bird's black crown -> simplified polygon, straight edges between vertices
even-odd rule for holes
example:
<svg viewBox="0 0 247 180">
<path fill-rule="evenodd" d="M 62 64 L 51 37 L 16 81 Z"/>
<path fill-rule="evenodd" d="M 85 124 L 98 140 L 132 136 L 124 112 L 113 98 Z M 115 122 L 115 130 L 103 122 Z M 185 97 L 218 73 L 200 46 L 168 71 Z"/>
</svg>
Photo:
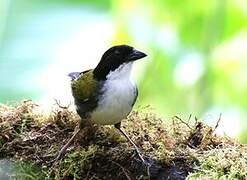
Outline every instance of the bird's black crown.
<svg viewBox="0 0 247 180">
<path fill-rule="evenodd" d="M 117 45 L 119 46 L 114 46 L 107 50 L 103 55 L 99 63 L 92 73 L 94 73 L 94 77 L 98 80 L 104 80 L 107 78 L 106 77 L 110 71 L 114 71 L 116 69 L 121 65 L 124 63 L 125 63 L 137 60 L 147 56 L 145 53 L 135 50 L 133 47 L 126 45 Z"/>
</svg>

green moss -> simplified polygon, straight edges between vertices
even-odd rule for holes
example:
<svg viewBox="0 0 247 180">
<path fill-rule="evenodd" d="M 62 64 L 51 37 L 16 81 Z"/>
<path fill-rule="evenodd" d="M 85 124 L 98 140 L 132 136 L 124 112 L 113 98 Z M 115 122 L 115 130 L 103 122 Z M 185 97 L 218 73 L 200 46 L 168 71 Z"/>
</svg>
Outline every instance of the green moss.
<svg viewBox="0 0 247 180">
<path fill-rule="evenodd" d="M 193 173 L 191 173 L 188 177 L 188 179 L 203 179 L 207 178 L 212 179 L 243 179 L 241 180 L 247 179 L 247 157 L 246 148 L 240 147 L 233 145 L 233 146 L 221 148 L 219 149 L 215 149 L 203 154 L 204 155 L 198 159 L 200 159 L 200 163 L 195 167 L 197 171 Z"/>
<path fill-rule="evenodd" d="M 197 120 L 190 120 L 190 123 L 176 116 L 169 122 L 157 117 L 149 108 L 140 109 L 131 113 L 127 119 L 122 121 L 122 128 L 138 146 L 151 166 L 148 168 L 141 163 L 132 146 L 113 126 L 86 126 L 79 135 L 62 160 L 56 163 L 51 163 L 59 150 L 67 141 L 72 136 L 74 129 L 80 119 L 76 113 L 67 108 L 56 106 L 52 109 L 50 114 L 43 115 L 36 110 L 41 108 L 30 101 L 27 101 L 13 106 L 0 105 L 0 158 L 8 159 L 17 170 L 7 175 L 0 165 L 0 180 L 2 172 L 5 176 L 17 177 L 21 179 L 121 179 L 153 179 L 157 178 L 190 179 L 247 179 L 247 146 L 240 144 L 234 140 L 224 136 L 217 136 L 214 132 L 216 127 L 212 128 Z"/>
<path fill-rule="evenodd" d="M 84 149 L 79 149 L 76 151 L 72 153 L 68 153 L 65 157 L 57 171 L 56 170 L 55 175 L 56 179 L 65 179 L 69 178 L 78 179 L 82 178 L 85 173 L 91 169 L 91 162 L 93 159 L 97 151 L 98 147 L 97 145 L 91 145 Z"/>
</svg>

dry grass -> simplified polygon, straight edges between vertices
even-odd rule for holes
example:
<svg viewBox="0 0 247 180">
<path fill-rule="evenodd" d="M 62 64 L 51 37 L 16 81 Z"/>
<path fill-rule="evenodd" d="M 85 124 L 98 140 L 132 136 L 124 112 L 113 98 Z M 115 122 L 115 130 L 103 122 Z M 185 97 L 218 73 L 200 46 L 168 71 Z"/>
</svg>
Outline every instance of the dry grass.
<svg viewBox="0 0 247 180">
<path fill-rule="evenodd" d="M 111 126 L 102 126 L 86 127 L 69 149 L 63 160 L 57 163 L 51 163 L 60 148 L 71 136 L 80 118 L 72 111 L 66 108 L 55 106 L 48 116 L 34 110 L 41 108 L 30 101 L 26 101 L 12 106 L 0 105 L 0 179 L 10 177 L 13 179 L 169 179 L 211 179 L 247 179 L 247 146 L 241 144 L 227 137 L 216 136 L 214 132 L 218 125 L 212 128 L 195 119 L 188 121 L 175 116 L 169 123 L 157 117 L 147 108 L 140 109 L 131 113 L 127 120 L 123 120 L 123 128 L 137 144 L 145 155 L 145 159 L 150 162 L 151 167 L 147 168 L 141 163 L 132 146 Z"/>
</svg>

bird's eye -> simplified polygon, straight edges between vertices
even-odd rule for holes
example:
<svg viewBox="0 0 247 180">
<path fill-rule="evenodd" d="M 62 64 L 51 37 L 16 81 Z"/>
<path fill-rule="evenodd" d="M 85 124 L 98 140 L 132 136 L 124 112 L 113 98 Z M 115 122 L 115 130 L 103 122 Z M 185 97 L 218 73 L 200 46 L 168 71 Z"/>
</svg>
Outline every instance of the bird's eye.
<svg viewBox="0 0 247 180">
<path fill-rule="evenodd" d="M 119 50 L 115 50 L 114 53 L 114 54 L 119 55 L 120 55 L 120 51 Z"/>
</svg>

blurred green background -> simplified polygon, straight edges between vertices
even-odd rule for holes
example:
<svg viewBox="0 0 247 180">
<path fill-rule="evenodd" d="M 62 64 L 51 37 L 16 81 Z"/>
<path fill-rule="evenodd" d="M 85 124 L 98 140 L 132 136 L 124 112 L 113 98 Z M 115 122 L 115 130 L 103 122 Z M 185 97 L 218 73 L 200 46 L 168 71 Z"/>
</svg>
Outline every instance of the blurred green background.
<svg viewBox="0 0 247 180">
<path fill-rule="evenodd" d="M 95 66 L 106 49 L 115 44 L 129 44 L 147 53 L 148 57 L 144 60 L 136 62 L 132 76 L 137 80 L 139 88 L 139 96 L 138 105 L 151 105 L 159 115 L 163 116 L 168 119 L 176 114 L 187 119 L 190 114 L 201 118 L 209 124 L 214 126 L 221 112 L 222 114 L 219 131 L 238 138 L 242 142 L 247 142 L 247 111 L 247 0 L 241 0 L 137 0 L 4 0 L 0 0 L 0 103 L 32 99 L 41 103 L 47 108 L 54 103 L 54 98 L 60 100 L 64 105 L 72 101 L 67 74 L 72 71 L 81 71 Z"/>
</svg>

